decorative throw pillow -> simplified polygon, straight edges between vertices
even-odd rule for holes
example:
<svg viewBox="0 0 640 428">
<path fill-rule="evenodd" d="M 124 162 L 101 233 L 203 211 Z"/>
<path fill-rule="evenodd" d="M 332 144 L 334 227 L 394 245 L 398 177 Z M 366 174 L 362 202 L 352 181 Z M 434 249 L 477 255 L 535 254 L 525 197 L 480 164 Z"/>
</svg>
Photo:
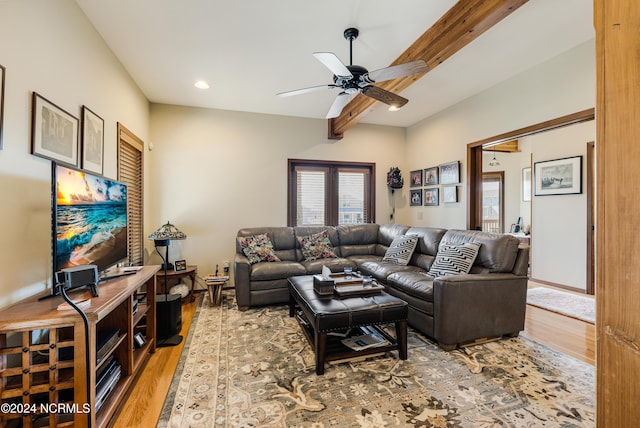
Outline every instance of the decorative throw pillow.
<svg viewBox="0 0 640 428">
<path fill-rule="evenodd" d="M 406 266 L 409 262 L 418 242 L 419 237 L 415 235 L 404 235 L 395 238 L 386 252 L 383 261 L 387 261 Z"/>
<path fill-rule="evenodd" d="M 273 248 L 273 244 L 268 233 L 267 233 L 243 237 L 237 237 L 238 241 L 242 248 L 243 252 L 247 257 L 250 264 L 258 263 L 263 261 L 272 262 L 281 261 L 274 252 Z"/>
<path fill-rule="evenodd" d="M 297 238 L 306 261 L 310 261 L 325 258 L 337 258 L 328 236 L 328 231 L 324 229 L 324 231 L 314 234 Z"/>
<path fill-rule="evenodd" d="M 481 244 L 473 243 L 455 244 L 441 243 L 438 249 L 437 255 L 428 273 L 431 276 L 436 277 L 449 275 L 468 274 L 476 258 Z"/>
</svg>

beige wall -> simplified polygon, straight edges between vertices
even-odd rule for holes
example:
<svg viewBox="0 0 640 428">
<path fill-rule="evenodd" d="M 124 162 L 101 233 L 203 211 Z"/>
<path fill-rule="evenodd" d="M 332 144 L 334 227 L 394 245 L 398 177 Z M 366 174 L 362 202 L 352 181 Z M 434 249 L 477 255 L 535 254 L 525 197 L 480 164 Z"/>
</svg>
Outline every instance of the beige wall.
<svg viewBox="0 0 640 428">
<path fill-rule="evenodd" d="M 105 176 L 116 177 L 116 122 L 121 122 L 147 143 L 153 143 L 153 150 L 145 152 L 145 232 L 146 236 L 168 219 L 185 231 L 190 238 L 180 243 L 177 254 L 198 266 L 204 275 L 226 260 L 232 263 L 235 233 L 239 227 L 286 224 L 286 159 L 302 158 L 373 162 L 377 164 L 376 185 L 377 223 L 388 222 L 393 204 L 397 208 L 395 221 L 406 224 L 465 228 L 466 143 L 594 106 L 593 43 L 587 43 L 407 129 L 359 124 L 348 132 L 342 141 L 326 140 L 326 121 L 160 105 L 153 105 L 150 112 L 148 102 L 72 0 L 6 0 L 0 2 L 0 63 L 7 68 L 5 103 L 4 149 L 0 151 L 0 189 L 5 200 L 0 211 L 0 224 L 5 225 L 5 244 L 0 251 L 0 308 L 47 288 L 51 274 L 50 213 L 50 161 L 29 155 L 31 91 L 36 91 L 76 116 L 84 103 L 105 119 Z M 400 167 L 407 182 L 410 170 L 429 167 L 454 160 L 462 160 L 461 202 L 434 207 L 408 207 L 408 184 L 392 198 L 386 186 L 386 173 L 392 165 Z M 147 242 L 147 261 L 156 262 L 151 242 Z"/>
<path fill-rule="evenodd" d="M 121 122 L 145 140 L 148 135 L 148 102 L 87 20 L 74 0 L 0 0 L 0 64 L 6 67 L 3 138 L 3 148 L 0 152 L 0 223 L 3 228 L 3 243 L 0 247 L 0 308 L 46 289 L 51 279 L 51 161 L 30 155 L 31 98 L 32 90 L 79 118 L 81 106 L 86 105 L 105 120 L 105 136 L 104 169 L 106 177 L 115 178 L 117 172 L 116 145 L 116 121 Z"/>
<path fill-rule="evenodd" d="M 236 231 L 242 227 L 283 226 L 287 225 L 287 159 L 314 159 L 340 161 L 372 162 L 376 164 L 376 220 L 380 223 L 388 222 L 391 211 L 390 193 L 386 185 L 386 175 L 391 166 L 399 166 L 404 172 L 405 146 L 405 130 L 401 128 L 359 124 L 348 132 L 341 141 L 327 140 L 327 121 L 207 109 L 151 104 L 151 139 L 153 150 L 147 153 L 150 178 L 147 182 L 151 195 L 146 208 L 149 218 L 146 228 L 147 235 L 164 222 L 170 221 L 188 235 L 187 240 L 178 243 L 181 256 L 190 264 L 197 264 L 202 275 L 212 272 L 225 261 L 233 263 Z M 406 202 L 406 185 L 402 193 L 394 196 L 397 207 Z M 152 254 L 151 261 L 158 262 L 159 258 Z"/>
<path fill-rule="evenodd" d="M 595 107 L 595 41 L 589 41 L 559 56 L 526 71 L 427 119 L 407 129 L 407 169 L 412 170 L 429 167 L 456 160 L 462 162 L 462 172 L 466 171 L 466 144 L 562 116 Z M 462 202 L 455 204 L 442 204 L 438 207 L 405 207 L 400 214 L 401 222 L 450 228 L 466 228 L 466 176 L 463 176 L 461 186 Z"/>
<path fill-rule="evenodd" d="M 531 241 L 531 278 L 562 285 L 585 291 L 587 286 L 587 252 L 587 214 L 586 173 L 587 169 L 586 144 L 595 140 L 595 120 L 525 137 L 519 140 L 520 153 L 495 153 L 501 165 L 494 167 L 487 166 L 493 156 L 493 152 L 485 152 L 483 167 L 483 171 L 504 171 L 505 215 L 505 229 L 509 232 L 510 225 L 515 222 L 518 216 L 522 217 L 524 227 L 531 226 L 532 230 Z M 532 196 L 531 202 L 522 202 L 521 179 L 522 168 L 528 166 L 533 156 L 533 163 L 575 156 L 583 156 L 582 181 L 582 194 L 544 196 Z"/>
<path fill-rule="evenodd" d="M 408 224 L 466 229 L 466 144 L 480 140 L 590 108 L 595 107 L 595 41 L 589 41 L 561 55 L 524 72 L 411 127 L 407 130 L 407 168 L 411 170 L 429 167 L 456 160 L 461 160 L 463 176 L 460 186 L 461 202 L 456 204 L 441 204 L 437 207 L 404 207 L 399 214 L 400 221 Z M 561 205 L 568 200 L 573 202 L 568 219 L 561 222 L 556 218 L 538 213 L 539 220 L 533 219 L 534 236 L 533 265 L 538 278 L 578 288 L 585 288 L 586 256 L 586 204 L 584 194 L 579 197 L 549 197 L 539 206 Z M 528 137 L 532 140 L 549 139 L 539 154 L 534 148 L 534 161 L 584 154 L 586 142 L 594 139 L 595 128 L 593 122 L 553 132 L 544 137 Z M 560 225 L 572 218 L 577 220 L 560 235 L 572 243 L 563 256 L 559 257 L 557 239 Z M 519 193 L 519 170 L 505 177 L 507 194 L 511 197 Z M 509 206 L 505 213 L 505 227 L 515 222 L 520 209 Z M 518 169 L 528 164 L 528 153 L 515 162 Z M 505 155 L 497 154 L 500 160 L 508 164 L 513 162 L 505 159 Z M 549 258 L 545 250 L 552 247 L 556 249 Z M 569 270 L 562 267 L 570 264 L 576 268 Z M 576 205 L 585 215 L 576 214 Z M 525 138 L 525 149 L 531 151 Z"/>
</svg>

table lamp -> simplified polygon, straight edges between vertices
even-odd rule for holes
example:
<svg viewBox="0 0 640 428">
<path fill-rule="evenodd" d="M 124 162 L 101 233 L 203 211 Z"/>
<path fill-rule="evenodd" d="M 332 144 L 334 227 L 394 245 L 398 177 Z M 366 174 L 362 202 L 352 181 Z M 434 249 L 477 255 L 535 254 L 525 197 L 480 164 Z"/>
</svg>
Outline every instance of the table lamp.
<svg viewBox="0 0 640 428">
<path fill-rule="evenodd" d="M 174 346 L 182 342 L 182 337 L 178 334 L 181 327 L 181 295 L 171 295 L 168 293 L 167 270 L 174 267 L 168 262 L 169 255 L 168 248 L 171 240 L 182 240 L 186 239 L 186 235 L 169 222 L 168 222 L 149 236 L 149 239 L 153 239 L 156 251 L 163 260 L 162 268 L 164 272 L 164 296 L 158 296 L 157 303 L 157 318 L 160 322 L 157 326 L 158 336 L 157 346 Z M 165 256 L 163 257 L 157 247 L 165 246 Z"/>
<path fill-rule="evenodd" d="M 149 238 L 154 240 L 155 249 L 163 260 L 163 264 L 162 268 L 165 270 L 172 270 L 173 266 L 168 259 L 168 248 L 171 240 L 182 240 L 186 239 L 186 235 L 169 222 L 168 222 L 150 235 Z M 158 247 L 166 247 L 165 253 L 165 257 L 159 252 Z"/>
</svg>

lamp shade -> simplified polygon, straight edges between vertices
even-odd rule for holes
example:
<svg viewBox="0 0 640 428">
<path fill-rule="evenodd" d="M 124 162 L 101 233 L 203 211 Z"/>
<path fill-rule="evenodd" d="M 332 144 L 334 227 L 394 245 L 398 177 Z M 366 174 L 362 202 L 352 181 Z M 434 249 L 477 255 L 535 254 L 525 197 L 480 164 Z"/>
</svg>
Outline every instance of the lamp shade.
<svg viewBox="0 0 640 428">
<path fill-rule="evenodd" d="M 158 240 L 184 240 L 187 236 L 175 226 L 168 222 L 162 226 L 148 237 L 149 239 Z"/>
</svg>

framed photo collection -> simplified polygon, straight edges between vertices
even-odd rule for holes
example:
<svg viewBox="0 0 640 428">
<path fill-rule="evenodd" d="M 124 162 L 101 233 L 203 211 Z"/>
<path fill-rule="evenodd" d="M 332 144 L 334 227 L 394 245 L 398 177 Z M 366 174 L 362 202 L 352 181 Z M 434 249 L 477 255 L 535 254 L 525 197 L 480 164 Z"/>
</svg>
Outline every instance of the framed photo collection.
<svg viewBox="0 0 640 428">
<path fill-rule="evenodd" d="M 443 203 L 459 203 L 458 188 L 456 184 L 460 183 L 460 161 L 453 161 L 436 166 L 425 168 L 422 170 L 415 170 L 410 172 L 410 187 L 425 187 L 421 189 L 410 189 L 410 206 L 439 206 L 441 197 Z"/>
</svg>

